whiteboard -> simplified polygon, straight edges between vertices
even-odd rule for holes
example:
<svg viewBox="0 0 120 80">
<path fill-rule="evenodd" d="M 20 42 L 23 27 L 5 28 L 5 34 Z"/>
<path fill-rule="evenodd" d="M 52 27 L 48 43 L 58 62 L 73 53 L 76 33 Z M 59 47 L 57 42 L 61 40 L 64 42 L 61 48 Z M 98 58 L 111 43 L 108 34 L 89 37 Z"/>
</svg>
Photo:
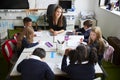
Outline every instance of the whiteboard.
<svg viewBox="0 0 120 80">
<path fill-rule="evenodd" d="M 47 9 L 48 5 L 51 4 L 58 4 L 58 0 L 28 0 L 30 9 Z"/>
</svg>

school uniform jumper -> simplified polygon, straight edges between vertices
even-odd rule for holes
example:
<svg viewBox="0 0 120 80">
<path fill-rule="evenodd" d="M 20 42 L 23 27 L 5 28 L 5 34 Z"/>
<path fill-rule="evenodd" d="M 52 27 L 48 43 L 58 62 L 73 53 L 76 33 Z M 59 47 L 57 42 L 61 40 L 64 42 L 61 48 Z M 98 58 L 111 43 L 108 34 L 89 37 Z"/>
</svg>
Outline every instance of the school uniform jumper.
<svg viewBox="0 0 120 80">
<path fill-rule="evenodd" d="M 65 54 L 62 61 L 62 66 L 61 67 L 62 71 L 66 72 L 67 74 L 68 72 L 68 76 L 69 75 L 71 80 L 93 80 L 95 75 L 95 73 L 94 64 L 86 63 L 88 64 L 71 64 L 67 65 L 67 59 L 66 61 L 67 57 Z"/>
<path fill-rule="evenodd" d="M 20 63 L 19 63 L 17 67 L 17 71 L 21 73 L 22 79 L 23 80 L 54 80 L 54 75 L 49 66 L 44 62 L 37 59 L 31 58 L 27 59 L 25 59 Z"/>
</svg>

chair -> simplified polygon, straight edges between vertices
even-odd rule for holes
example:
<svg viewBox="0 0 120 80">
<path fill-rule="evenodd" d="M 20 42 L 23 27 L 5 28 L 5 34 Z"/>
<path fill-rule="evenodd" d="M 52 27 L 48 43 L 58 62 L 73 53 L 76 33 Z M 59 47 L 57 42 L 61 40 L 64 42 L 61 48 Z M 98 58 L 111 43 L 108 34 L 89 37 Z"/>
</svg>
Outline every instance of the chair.
<svg viewBox="0 0 120 80">
<path fill-rule="evenodd" d="M 6 40 L 2 46 L 2 53 L 4 57 L 9 64 L 11 63 L 11 59 L 14 53 L 14 50 L 17 43 L 16 40 L 12 39 L 13 40 Z"/>
<path fill-rule="evenodd" d="M 13 35 L 13 39 L 17 40 L 15 41 L 17 42 L 18 35 L 21 33 L 16 33 Z"/>
<path fill-rule="evenodd" d="M 7 63 L 8 67 L 8 71 L 9 71 L 10 71 L 11 66 L 15 63 L 12 63 L 11 59 L 12 59 L 16 45 L 17 43 L 15 39 L 11 39 L 13 40 L 7 40 L 3 43 L 2 48 L 2 53 L 8 64 Z M 7 76 L 6 75 L 6 80 L 11 80 L 10 77 L 10 73 L 8 72 Z"/>
</svg>

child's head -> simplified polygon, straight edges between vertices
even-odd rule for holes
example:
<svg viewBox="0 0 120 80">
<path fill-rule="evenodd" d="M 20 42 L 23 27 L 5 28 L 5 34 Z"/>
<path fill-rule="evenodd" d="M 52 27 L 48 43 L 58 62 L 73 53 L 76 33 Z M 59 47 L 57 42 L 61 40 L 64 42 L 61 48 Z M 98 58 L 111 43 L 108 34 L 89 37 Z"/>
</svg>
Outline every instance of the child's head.
<svg viewBox="0 0 120 80">
<path fill-rule="evenodd" d="M 93 24 L 91 20 L 86 20 L 83 24 L 85 29 L 86 29 L 93 26 L 91 25 Z"/>
<path fill-rule="evenodd" d="M 90 48 L 90 47 L 83 44 L 81 44 L 76 48 L 76 52 L 78 55 L 79 62 L 89 61 L 87 62 L 92 63 L 96 63 L 98 58 L 97 57 L 97 52 L 96 48 Z"/>
<path fill-rule="evenodd" d="M 83 44 L 78 45 L 80 46 L 76 46 L 78 47 L 74 50 L 70 50 L 69 54 L 68 55 L 70 60 L 70 64 L 76 64 L 74 63 L 79 64 L 83 63 L 81 62 L 87 61 L 91 63 L 95 63 L 97 58 L 96 59 L 97 55 L 96 57 L 97 53 L 96 54 L 95 50 L 96 49 L 92 50 L 87 46 Z M 92 58 L 92 59 L 91 60 L 91 58 Z"/>
<path fill-rule="evenodd" d="M 83 44 L 79 44 L 81 45 L 77 46 L 76 51 L 79 57 L 79 62 L 82 62 L 88 60 L 89 51 L 89 47 Z"/>
<path fill-rule="evenodd" d="M 33 42 L 34 33 L 33 29 L 32 29 L 28 27 L 26 29 L 26 34 L 25 34 L 22 32 L 20 32 L 17 38 L 17 48 L 21 48 L 22 42 L 22 41 L 24 37 L 25 36 L 28 42 L 31 43 Z"/>
<path fill-rule="evenodd" d="M 25 35 L 28 42 L 31 43 L 33 42 L 34 32 L 34 30 L 28 27 L 27 29 L 26 27 L 26 35 Z"/>
<path fill-rule="evenodd" d="M 98 53 L 99 54 L 100 54 L 104 52 L 105 44 L 104 46 L 104 41 L 102 37 L 102 33 L 100 27 L 93 27 L 91 30 L 88 44 L 89 45 L 93 44 L 96 40 L 97 44 L 98 46 L 99 44 Z"/>
<path fill-rule="evenodd" d="M 102 33 L 100 27 L 93 27 L 91 30 L 90 35 L 90 39 L 93 41 L 98 40 L 102 38 Z"/>
<path fill-rule="evenodd" d="M 32 55 L 34 55 L 40 57 L 41 59 L 45 58 L 46 54 L 45 50 L 41 48 L 37 48 L 33 51 Z"/>
<path fill-rule="evenodd" d="M 32 21 L 29 17 L 25 17 L 23 20 L 24 26 L 28 27 L 32 27 Z"/>
</svg>

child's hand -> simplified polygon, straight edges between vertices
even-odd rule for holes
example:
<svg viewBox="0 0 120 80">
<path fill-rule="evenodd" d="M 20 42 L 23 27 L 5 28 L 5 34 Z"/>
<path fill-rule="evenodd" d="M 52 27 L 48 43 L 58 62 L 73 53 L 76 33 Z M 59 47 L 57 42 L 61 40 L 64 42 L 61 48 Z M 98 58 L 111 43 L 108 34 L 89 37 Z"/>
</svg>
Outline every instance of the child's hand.
<svg viewBox="0 0 120 80">
<path fill-rule="evenodd" d="M 40 40 L 38 40 L 38 43 L 40 43 Z"/>
<path fill-rule="evenodd" d="M 81 44 L 83 42 L 83 38 L 81 38 L 80 41 Z"/>
</svg>

